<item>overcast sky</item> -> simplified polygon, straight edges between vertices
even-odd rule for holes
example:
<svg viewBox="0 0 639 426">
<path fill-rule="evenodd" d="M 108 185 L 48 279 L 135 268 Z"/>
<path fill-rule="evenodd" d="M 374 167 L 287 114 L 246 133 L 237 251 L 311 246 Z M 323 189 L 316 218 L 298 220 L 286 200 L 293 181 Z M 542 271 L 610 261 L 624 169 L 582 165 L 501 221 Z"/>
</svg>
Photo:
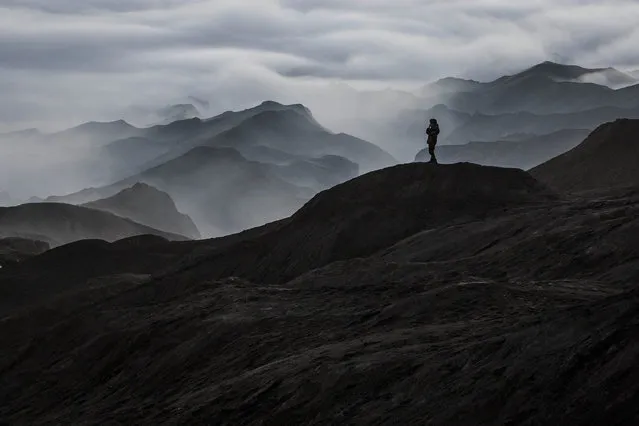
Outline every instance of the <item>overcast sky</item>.
<svg viewBox="0 0 639 426">
<path fill-rule="evenodd" d="M 146 106 L 185 101 L 190 94 L 208 99 L 214 111 L 246 107 L 267 98 L 288 102 L 307 102 L 327 84 L 340 80 L 356 86 L 409 87 L 448 75 L 488 79 L 549 59 L 589 66 L 616 66 L 622 69 L 639 69 L 639 1 L 629 0 L 278 0 L 0 0 L 0 131 L 31 126 L 61 128 L 91 119 L 114 119 L 132 106 Z"/>
</svg>

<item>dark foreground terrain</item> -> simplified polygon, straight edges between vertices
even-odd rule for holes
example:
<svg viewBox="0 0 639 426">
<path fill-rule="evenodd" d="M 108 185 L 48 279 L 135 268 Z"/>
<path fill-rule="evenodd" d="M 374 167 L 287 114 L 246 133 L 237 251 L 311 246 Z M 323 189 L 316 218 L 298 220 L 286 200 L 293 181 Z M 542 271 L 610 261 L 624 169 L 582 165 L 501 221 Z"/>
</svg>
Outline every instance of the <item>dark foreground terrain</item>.
<svg viewBox="0 0 639 426">
<path fill-rule="evenodd" d="M 225 238 L 193 242 L 170 242 L 158 237 L 139 237 L 116 243 L 80 242 L 54 249 L 1 270 L 0 289 L 5 304 L 0 312 L 0 424 L 144 424 L 281 425 L 285 424 L 580 425 L 634 425 L 639 421 L 639 188 L 633 187 L 568 196 L 555 193 L 523 171 L 462 164 L 449 165 L 409 164 L 372 172 L 321 193 L 288 219 Z"/>
</svg>

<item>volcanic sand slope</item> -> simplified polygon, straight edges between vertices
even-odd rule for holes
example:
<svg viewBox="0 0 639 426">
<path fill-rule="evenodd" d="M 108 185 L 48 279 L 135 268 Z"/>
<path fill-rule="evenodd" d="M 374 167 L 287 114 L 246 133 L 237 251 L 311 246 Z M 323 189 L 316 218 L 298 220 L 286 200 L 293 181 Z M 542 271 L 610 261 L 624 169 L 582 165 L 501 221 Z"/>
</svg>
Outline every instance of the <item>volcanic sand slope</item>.
<svg viewBox="0 0 639 426">
<path fill-rule="evenodd" d="M 126 189 L 111 197 L 84 204 L 85 207 L 106 211 L 132 220 L 138 223 L 161 230 L 187 236 L 191 238 L 199 238 L 200 234 L 191 219 L 178 211 L 171 197 L 166 193 L 146 184 L 138 183 Z"/>
<path fill-rule="evenodd" d="M 59 245 L 82 239 L 102 239 L 108 241 L 112 241 L 136 235 L 151 234 L 174 240 L 186 240 L 185 236 L 170 233 L 157 230 L 120 217 L 110 213 L 79 206 L 57 203 L 34 203 L 0 209 L 0 236 L 11 237 L 20 237 L 45 241 L 53 246 Z"/>
<path fill-rule="evenodd" d="M 505 210 L 510 206 L 536 202 L 555 198 L 554 194 L 521 170 L 479 166 L 466 163 L 451 165 L 432 166 L 420 164 L 406 164 L 372 172 L 332 188 L 317 195 L 289 219 L 273 225 L 273 230 L 251 240 L 210 253 L 211 264 L 204 259 L 201 265 L 188 272 L 197 276 L 222 277 L 234 275 L 264 282 L 280 282 L 333 261 L 367 255 L 422 230 L 460 221 L 476 220 Z"/>
<path fill-rule="evenodd" d="M 605 189 L 609 188 L 639 185 L 639 120 L 620 119 L 600 126 L 582 143 L 573 149 L 534 168 L 529 172 L 536 178 L 561 191 L 574 192 Z"/>
<path fill-rule="evenodd" d="M 632 425 L 638 421 L 639 379 L 637 344 L 639 300 L 636 284 L 639 279 L 639 192 L 631 190 L 610 192 L 593 199 L 562 200 L 521 171 L 462 164 L 447 166 L 412 164 L 374 172 L 321 193 L 294 217 L 239 235 L 206 242 L 165 243 L 187 246 L 196 244 L 205 251 L 193 264 L 148 282 L 136 276 L 94 282 L 94 286 L 0 321 L 0 399 L 0 421 L 19 423 L 237 424 L 513 424 Z M 286 258 L 273 252 L 254 275 L 249 263 L 225 274 L 219 271 L 230 261 L 225 255 L 269 245 L 272 251 L 288 251 Z M 46 264 L 64 263 L 63 247 L 26 261 L 32 274 L 40 268 L 35 263 L 52 256 Z M 339 233 L 350 246 L 331 243 Z M 238 271 L 255 282 L 228 277 Z"/>
</svg>

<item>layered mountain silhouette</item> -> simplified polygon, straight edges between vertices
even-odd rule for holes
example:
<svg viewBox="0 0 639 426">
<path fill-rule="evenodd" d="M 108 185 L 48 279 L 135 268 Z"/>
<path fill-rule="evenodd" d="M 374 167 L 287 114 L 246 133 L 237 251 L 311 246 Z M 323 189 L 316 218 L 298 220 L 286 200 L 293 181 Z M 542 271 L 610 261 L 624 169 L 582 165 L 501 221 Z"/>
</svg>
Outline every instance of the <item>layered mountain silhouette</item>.
<svg viewBox="0 0 639 426">
<path fill-rule="evenodd" d="M 170 194 L 181 210 L 191 216 L 202 233 L 206 235 L 218 235 L 245 229 L 287 216 L 301 206 L 313 194 L 309 190 L 298 187 L 281 179 L 271 171 L 270 166 L 260 163 L 248 161 L 234 149 L 224 148 L 198 147 L 175 159 L 97 191 L 103 198 L 137 182 L 146 183 Z"/>
<path fill-rule="evenodd" d="M 372 172 L 322 192 L 307 203 L 287 221 L 275 224 L 271 230 L 247 243 L 242 243 L 213 252 L 210 257 L 217 260 L 211 266 L 205 259 L 195 271 L 204 271 L 211 276 L 236 276 L 268 282 L 276 282 L 290 278 L 333 261 L 369 255 L 419 231 L 461 221 L 481 219 L 491 212 L 497 214 L 510 206 L 555 198 L 554 194 L 521 170 L 484 167 L 466 163 L 436 166 L 419 164 L 407 164 Z"/>
<path fill-rule="evenodd" d="M 426 110 L 401 110 L 392 119 L 365 125 L 369 131 L 371 140 L 383 146 L 385 141 L 395 141 L 389 151 L 398 157 L 408 161 L 413 158 L 416 152 L 425 146 L 425 123 L 430 118 L 436 118 L 440 124 L 441 132 L 438 145 L 463 145 L 473 142 L 491 142 L 503 140 L 512 140 L 515 135 L 523 135 L 529 139 L 566 130 L 583 129 L 593 130 L 601 124 L 620 118 L 639 118 L 639 105 L 632 108 L 622 108 L 614 106 L 607 106 L 585 109 L 581 105 L 577 111 L 562 113 L 534 113 L 525 111 L 497 113 L 466 113 L 451 108 L 442 103 Z M 496 165 L 508 164 L 503 161 L 492 164 Z M 521 157 L 522 162 L 528 161 Z"/>
<path fill-rule="evenodd" d="M 172 146 L 168 153 L 152 161 L 149 165 L 158 165 L 180 155 L 197 146 L 231 147 L 243 153 L 244 148 L 249 152 L 256 146 L 270 148 L 297 156 L 312 157 L 327 155 L 340 155 L 358 164 L 362 169 L 369 170 L 389 165 L 395 164 L 396 160 L 380 148 L 366 141 L 342 133 L 336 134 L 328 131 L 315 120 L 309 110 L 302 105 L 284 105 L 271 101 L 266 101 L 254 108 L 237 112 L 227 112 L 213 118 L 201 121 L 195 119 L 184 124 L 185 128 L 175 133 L 180 139 L 181 143 L 175 144 L 169 130 L 165 127 L 150 128 L 146 138 L 156 141 L 172 142 Z M 183 122 L 175 122 L 174 127 Z"/>
<path fill-rule="evenodd" d="M 505 76 L 491 82 L 475 84 L 466 82 L 462 84 L 458 81 L 453 86 L 459 86 L 460 90 L 450 91 L 444 94 L 438 93 L 432 96 L 438 99 L 438 103 L 443 103 L 454 109 L 466 112 L 480 112 L 486 114 L 499 114 L 525 111 L 540 114 L 573 112 L 607 106 L 622 108 L 633 108 L 638 106 L 637 97 L 639 90 L 639 82 L 629 75 L 613 69 L 588 69 L 576 66 L 545 62 L 510 76 Z M 607 83 L 613 85 L 630 85 L 616 89 L 603 85 Z M 594 84 L 595 81 L 603 84 Z M 468 90 L 469 85 L 472 89 Z"/>
<path fill-rule="evenodd" d="M 187 237 L 157 230 L 107 212 L 73 205 L 58 203 L 31 203 L 17 206 L 0 208 L 0 237 L 18 237 L 44 241 L 52 246 L 56 246 L 83 239 L 99 239 L 110 241 L 142 234 L 151 234 L 174 240 L 186 240 Z"/>
<path fill-rule="evenodd" d="M 180 210 L 188 214 L 195 222 L 204 235 L 219 235 L 238 231 L 288 216 L 297 209 L 315 193 L 356 176 L 359 170 L 358 165 L 342 157 L 330 155 L 314 158 L 307 158 L 301 155 L 281 154 L 282 159 L 287 159 L 279 165 L 247 160 L 237 150 L 226 147 L 197 147 L 178 157 L 108 186 L 88 189 L 64 196 L 49 197 L 46 201 L 82 204 L 109 197 L 139 182 L 153 186 L 169 194 L 176 202 Z M 270 156 L 275 152 L 284 152 L 267 147 Z"/>
<path fill-rule="evenodd" d="M 561 191 L 575 192 L 606 189 L 618 187 L 639 186 L 639 169 L 636 162 L 639 157 L 639 120 L 620 119 L 600 126 L 585 140 L 575 148 L 532 169 L 531 173 L 540 180 Z"/>
<path fill-rule="evenodd" d="M 329 155 L 343 157 L 358 164 L 362 172 L 394 164 L 396 160 L 386 152 L 369 142 L 341 133 L 335 134 L 327 130 L 316 121 L 308 108 L 300 104 L 284 105 L 271 101 L 266 101 L 255 107 L 241 111 L 228 111 L 212 118 L 203 120 L 198 118 L 177 121 L 167 125 L 160 125 L 141 130 L 138 136 L 114 141 L 105 146 L 100 153 L 103 162 L 115 176 L 125 177 L 165 163 L 187 153 L 191 149 L 201 146 L 220 147 L 229 147 L 237 150 L 247 158 L 267 163 L 279 164 L 278 158 L 289 156 L 298 160 L 302 157 L 308 159 Z M 271 154 L 278 153 L 274 159 L 264 151 L 269 149 Z"/>
<path fill-rule="evenodd" d="M 99 145 L 120 139 L 136 136 L 142 133 L 140 129 L 123 120 L 108 122 L 88 122 L 72 128 L 49 135 L 44 135 L 47 140 L 51 141 L 69 143 L 76 143 Z"/>
<path fill-rule="evenodd" d="M 448 144 L 462 144 L 475 141 L 493 141 L 506 138 L 511 134 L 522 133 L 537 135 L 542 135 L 568 129 L 586 129 L 593 130 L 600 125 L 618 118 L 639 118 L 639 107 L 631 109 L 625 109 L 613 107 L 604 107 L 572 113 L 540 115 L 525 112 L 494 115 L 474 114 L 457 127 L 443 139 Z"/>
<path fill-rule="evenodd" d="M 453 163 L 464 161 L 485 165 L 520 168 L 526 170 L 545 162 L 575 147 L 580 143 L 590 134 L 590 130 L 576 129 L 558 131 L 550 134 L 538 136 L 525 135 L 509 135 L 506 140 L 490 142 L 472 142 L 461 145 L 441 145 L 436 148 L 438 161 L 445 163 Z M 426 148 L 422 149 L 416 156 L 415 160 L 425 162 L 431 160 Z"/>
<path fill-rule="evenodd" d="M 5 422 L 142 423 L 261 423 L 267 418 L 274 423 L 413 424 L 633 424 L 636 419 L 636 353 L 634 341 L 639 298 L 636 287 L 639 235 L 639 191 L 631 189 L 575 198 L 560 196 L 522 170 L 466 164 L 436 165 L 413 163 L 371 172 L 322 192 L 289 218 L 232 236 L 197 242 L 170 242 L 150 235 L 114 242 L 83 241 L 56 248 L 0 271 L 0 336 L 1 420 Z M 91 266 L 77 259 L 95 259 Z"/>
<path fill-rule="evenodd" d="M 85 207 L 106 211 L 150 227 L 164 231 L 186 236 L 190 238 L 199 238 L 200 234 L 191 219 L 186 215 L 179 212 L 175 204 L 169 195 L 149 185 L 141 183 L 136 183 L 131 187 L 121 191 L 113 196 L 84 204 Z"/>
<path fill-rule="evenodd" d="M 536 76 L 551 78 L 557 81 L 588 81 L 589 78 L 595 79 L 600 76 L 602 84 L 615 85 L 623 85 L 639 83 L 639 81 L 631 75 L 620 71 L 611 67 L 590 69 L 575 65 L 560 64 L 552 61 L 546 61 L 530 68 L 512 77 L 505 77 L 503 80 Z"/>
<path fill-rule="evenodd" d="M 360 93 L 353 104 L 378 115 L 365 117 L 365 127 L 387 151 L 358 138 L 323 128 L 305 106 L 266 102 L 244 111 L 228 111 L 210 119 L 190 118 L 140 129 L 123 122 L 90 123 L 53 135 L 30 133 L 1 138 L 3 147 L 20 139 L 27 147 L 71 147 L 92 156 L 68 159 L 73 172 L 96 169 L 84 191 L 0 210 L 0 424 L 429 424 L 433 425 L 500 424 L 634 425 L 639 421 L 636 341 L 639 310 L 639 249 L 638 87 L 631 74 L 608 68 L 593 69 L 547 62 L 489 83 L 448 77 L 425 87 L 421 97 L 391 90 Z M 443 130 L 437 150 L 441 165 L 416 162 L 398 165 L 390 154 L 411 159 L 423 145 L 423 123 L 437 117 Z M 2 184 L 14 196 L 17 178 Z"/>
</svg>

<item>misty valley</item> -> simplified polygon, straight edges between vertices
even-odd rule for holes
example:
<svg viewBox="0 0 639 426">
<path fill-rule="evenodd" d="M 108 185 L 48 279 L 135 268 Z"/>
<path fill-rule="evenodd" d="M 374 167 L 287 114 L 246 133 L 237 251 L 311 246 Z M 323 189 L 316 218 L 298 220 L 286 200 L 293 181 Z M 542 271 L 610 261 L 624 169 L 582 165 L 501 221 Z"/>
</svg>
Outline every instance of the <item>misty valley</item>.
<svg viewBox="0 0 639 426">
<path fill-rule="evenodd" d="M 590 68 L 547 61 L 486 82 L 447 76 L 411 91 L 342 88 L 324 95 L 336 111 L 315 113 L 313 98 L 302 104 L 263 100 L 249 107 L 208 115 L 210 100 L 187 97 L 186 102 L 157 107 L 150 122 L 127 117 L 127 106 L 110 121 L 91 121 L 58 131 L 16 130 L 0 133 L 0 401 L 0 424 L 427 424 L 431 425 L 636 424 L 639 420 L 639 321 L 639 74 L 614 68 Z M 430 162 L 425 130 L 430 118 L 438 120 L 437 163 Z"/>
</svg>

